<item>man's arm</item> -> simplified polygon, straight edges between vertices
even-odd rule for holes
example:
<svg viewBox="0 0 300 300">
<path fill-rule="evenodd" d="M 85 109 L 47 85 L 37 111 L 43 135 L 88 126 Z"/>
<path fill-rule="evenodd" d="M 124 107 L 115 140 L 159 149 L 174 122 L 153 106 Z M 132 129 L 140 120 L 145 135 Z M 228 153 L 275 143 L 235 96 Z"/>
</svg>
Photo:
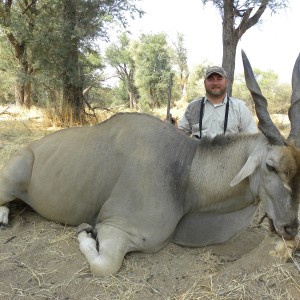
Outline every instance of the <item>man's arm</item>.
<svg viewBox="0 0 300 300">
<path fill-rule="evenodd" d="M 185 133 L 187 135 L 191 135 L 192 131 L 192 129 L 190 123 L 188 119 L 189 112 L 189 108 L 188 106 L 184 114 L 180 120 L 178 125 L 178 129 Z"/>
<path fill-rule="evenodd" d="M 253 116 L 251 112 L 244 103 L 240 106 L 241 120 L 240 132 L 250 133 L 254 133 L 258 132 L 257 126 Z"/>
</svg>

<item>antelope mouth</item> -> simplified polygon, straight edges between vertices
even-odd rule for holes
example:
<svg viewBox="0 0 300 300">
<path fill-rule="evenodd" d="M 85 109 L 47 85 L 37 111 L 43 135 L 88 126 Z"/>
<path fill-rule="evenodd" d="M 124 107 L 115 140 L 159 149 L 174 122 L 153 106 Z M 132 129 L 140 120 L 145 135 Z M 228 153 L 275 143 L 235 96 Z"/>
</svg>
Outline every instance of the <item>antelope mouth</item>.
<svg viewBox="0 0 300 300">
<path fill-rule="evenodd" d="M 274 223 L 272 219 L 268 217 L 269 223 L 269 227 L 271 232 L 276 233 L 281 237 L 287 240 L 291 240 L 295 238 L 298 233 L 298 229 L 299 225 L 298 221 L 292 222 L 291 224 L 287 224 L 279 227 L 277 228 Z"/>
</svg>

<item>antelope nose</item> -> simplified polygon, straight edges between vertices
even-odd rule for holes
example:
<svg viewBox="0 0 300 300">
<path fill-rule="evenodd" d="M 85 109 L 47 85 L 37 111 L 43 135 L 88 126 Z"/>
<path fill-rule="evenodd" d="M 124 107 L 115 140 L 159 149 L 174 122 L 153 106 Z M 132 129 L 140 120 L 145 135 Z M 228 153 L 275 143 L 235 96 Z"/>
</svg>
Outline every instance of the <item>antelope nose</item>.
<svg viewBox="0 0 300 300">
<path fill-rule="evenodd" d="M 289 239 L 293 239 L 298 233 L 298 223 L 295 223 L 295 224 L 284 226 L 284 230 L 286 234 L 286 236 L 284 236 L 284 238 Z"/>
</svg>

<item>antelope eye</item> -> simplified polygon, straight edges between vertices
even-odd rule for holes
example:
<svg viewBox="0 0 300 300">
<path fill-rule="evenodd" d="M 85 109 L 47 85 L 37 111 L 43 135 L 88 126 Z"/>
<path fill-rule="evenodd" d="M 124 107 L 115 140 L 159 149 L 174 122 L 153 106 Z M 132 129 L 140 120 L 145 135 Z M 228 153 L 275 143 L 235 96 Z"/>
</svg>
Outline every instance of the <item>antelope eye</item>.
<svg viewBox="0 0 300 300">
<path fill-rule="evenodd" d="M 272 172 L 277 173 L 277 171 L 275 167 L 267 163 L 266 162 L 266 166 L 268 170 L 268 171 Z"/>
<path fill-rule="evenodd" d="M 284 174 L 286 174 L 286 176 L 292 176 L 290 177 L 294 176 L 295 172 L 296 171 L 288 171 Z"/>
</svg>

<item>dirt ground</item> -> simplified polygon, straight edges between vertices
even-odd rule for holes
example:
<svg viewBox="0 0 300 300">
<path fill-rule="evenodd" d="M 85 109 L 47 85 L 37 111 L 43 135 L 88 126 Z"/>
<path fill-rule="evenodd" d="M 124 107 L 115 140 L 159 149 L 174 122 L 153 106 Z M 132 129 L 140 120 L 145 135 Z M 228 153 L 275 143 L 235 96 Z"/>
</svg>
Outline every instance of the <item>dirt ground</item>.
<svg viewBox="0 0 300 300">
<path fill-rule="evenodd" d="M 172 300 L 203 299 L 300 299 L 300 277 L 299 270 L 300 258 L 296 253 L 292 261 L 285 263 L 268 253 L 274 248 L 277 239 L 268 232 L 267 220 L 258 226 L 258 216 L 254 221 L 243 233 L 224 244 L 201 248 L 186 248 L 171 244 L 155 254 L 131 253 L 126 256 L 120 271 L 116 275 L 101 279 L 93 277 L 90 272 L 86 261 L 79 249 L 76 237 L 76 228 L 62 225 L 44 219 L 31 209 L 20 202 L 13 202 L 11 209 L 10 227 L 0 232 L 0 299 L 53 299 L 66 300 L 153 299 L 168 299 Z M 1 114 L 0 119 L 0 169 L 10 155 L 33 140 L 37 139 L 49 133 L 36 118 L 17 118 L 13 115 Z"/>
</svg>

